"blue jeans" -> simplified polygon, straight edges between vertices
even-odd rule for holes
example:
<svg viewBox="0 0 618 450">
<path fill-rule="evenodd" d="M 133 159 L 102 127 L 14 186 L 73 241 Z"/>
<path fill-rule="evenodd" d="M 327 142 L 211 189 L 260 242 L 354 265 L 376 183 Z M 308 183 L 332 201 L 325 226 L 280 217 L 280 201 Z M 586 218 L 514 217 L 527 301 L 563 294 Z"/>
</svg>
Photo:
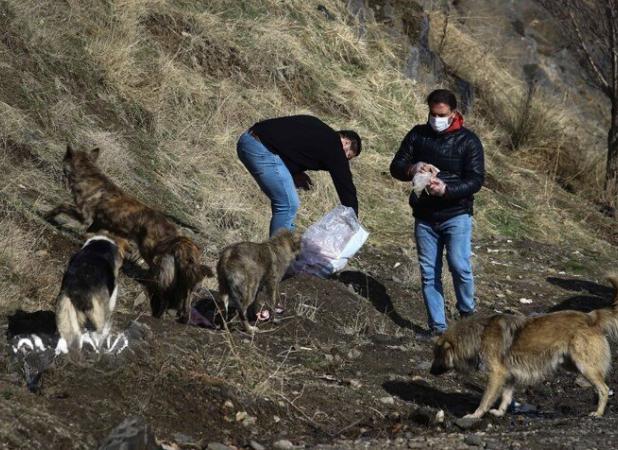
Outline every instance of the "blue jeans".
<svg viewBox="0 0 618 450">
<path fill-rule="evenodd" d="M 272 218 L 270 224 L 270 237 L 279 229 L 284 228 L 294 230 L 295 226 L 294 221 L 300 202 L 292 176 L 280 157 L 272 152 L 246 131 L 241 136 L 237 144 L 237 151 L 238 157 L 254 178 L 264 193 L 268 196 L 271 201 Z"/>
<path fill-rule="evenodd" d="M 442 331 L 447 329 L 442 281 L 442 259 L 443 251 L 446 247 L 448 265 L 452 275 L 459 313 L 466 313 L 475 311 L 474 290 L 474 284 L 471 261 L 472 216 L 468 214 L 462 214 L 440 223 L 431 223 L 416 219 L 415 224 L 415 237 L 421 274 L 423 296 L 428 316 L 428 324 L 431 329 Z"/>
</svg>

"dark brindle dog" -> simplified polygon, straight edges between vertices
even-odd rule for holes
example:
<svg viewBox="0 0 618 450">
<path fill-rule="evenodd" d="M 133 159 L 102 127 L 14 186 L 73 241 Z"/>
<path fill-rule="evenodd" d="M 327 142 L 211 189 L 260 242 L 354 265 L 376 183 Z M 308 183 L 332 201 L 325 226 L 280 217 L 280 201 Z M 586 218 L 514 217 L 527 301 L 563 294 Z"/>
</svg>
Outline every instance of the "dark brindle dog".
<svg viewBox="0 0 618 450">
<path fill-rule="evenodd" d="M 152 312 L 155 317 L 160 317 L 168 307 L 176 307 L 180 321 L 187 322 L 190 316 L 190 295 L 198 283 L 206 276 L 213 276 L 211 269 L 200 263 L 201 249 L 190 239 L 181 235 L 175 224 L 161 212 L 151 208 L 124 192 L 102 173 L 95 163 L 99 155 L 99 148 L 87 152 L 74 150 L 68 145 L 63 162 L 63 169 L 67 184 L 73 196 L 76 207 L 64 204 L 47 213 L 47 218 L 52 219 L 60 213 L 64 213 L 76 218 L 88 226 L 88 232 L 96 233 L 103 230 L 134 241 L 150 269 L 149 277 L 146 283 L 151 302 Z"/>
</svg>

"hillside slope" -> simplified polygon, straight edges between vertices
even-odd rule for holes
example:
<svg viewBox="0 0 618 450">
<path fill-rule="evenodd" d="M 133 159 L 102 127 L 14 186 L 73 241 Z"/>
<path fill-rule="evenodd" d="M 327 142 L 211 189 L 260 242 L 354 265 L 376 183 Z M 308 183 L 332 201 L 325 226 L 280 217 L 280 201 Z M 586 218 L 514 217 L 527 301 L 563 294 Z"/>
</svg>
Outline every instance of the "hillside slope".
<svg viewBox="0 0 618 450">
<path fill-rule="evenodd" d="M 180 441 L 175 432 L 191 437 L 197 447 L 219 439 L 242 447 L 252 438 L 267 443 L 283 437 L 310 445 L 360 437 L 376 439 L 433 435 L 459 440 L 452 425 L 432 428 L 409 417 L 410 408 L 445 409 L 450 421 L 478 399 L 478 391 L 452 376 L 444 386 L 434 380 L 408 386 L 410 369 L 425 380 L 430 346 L 413 342 L 413 330 L 425 325 L 407 198 L 409 186 L 391 179 L 387 166 L 409 127 L 426 119 L 425 95 L 439 83 L 447 85 L 457 76 L 475 86 L 478 106 L 465 119 L 485 144 L 488 177 L 476 201 L 475 258 L 480 303 L 482 311 L 513 309 L 536 313 L 567 301 L 580 306 L 582 297 L 570 291 L 587 291 L 597 304 L 610 296 L 601 278 L 618 257 L 615 220 L 602 215 L 588 194 L 596 187 L 578 174 L 567 181 L 584 187 L 571 194 L 557 174 L 582 172 L 572 155 L 583 154 L 588 142 L 572 138 L 571 131 L 585 125 L 560 97 L 538 98 L 566 111 L 566 118 L 539 107 L 533 111 L 545 125 L 523 148 L 512 150 L 511 139 L 520 102 L 499 97 L 505 85 L 515 100 L 525 95 L 525 81 L 465 27 L 436 11 L 428 15 L 414 2 L 359 2 L 279 0 L 223 1 L 106 1 L 0 0 L 0 26 L 0 324 L 16 309 L 51 310 L 67 260 L 83 238 L 83 226 L 69 221 L 59 228 L 44 221 L 41 215 L 69 197 L 62 180 L 61 160 L 68 142 L 82 149 L 101 147 L 101 166 L 122 188 L 200 231 L 193 236 L 205 247 L 204 259 L 212 264 L 223 246 L 244 239 L 264 239 L 271 209 L 235 155 L 236 138 L 258 119 L 306 111 L 319 116 L 335 128 L 356 128 L 364 139 L 364 153 L 351 165 L 359 192 L 361 220 L 371 233 L 368 244 L 341 280 L 292 279 L 285 283 L 286 324 L 251 341 L 237 332 L 213 332 L 150 319 L 140 285 L 129 276 L 122 276 L 118 327 L 136 318 L 152 327 L 153 336 L 124 359 L 77 362 L 59 361 L 44 379 L 40 396 L 28 393 L 12 359 L 0 358 L 0 448 L 91 448 L 127 415 L 142 414 L 165 440 Z M 553 404 L 554 387 L 528 394 L 549 412 L 539 428 L 565 420 L 577 427 L 576 415 L 588 409 L 570 378 L 563 399 Z M 430 50 L 440 54 L 451 78 L 410 77 L 405 61 L 426 23 Z M 328 175 L 315 174 L 315 190 L 301 195 L 300 227 L 308 226 L 338 202 Z M 530 419 L 492 424 L 494 431 L 522 440 Z M 404 26 L 383 14 L 384 3 L 389 3 Z M 216 282 L 207 279 L 203 285 L 216 296 Z M 442 45 L 440 35 L 445 28 L 451 38 Z M 242 410 L 258 421 L 245 423 Z M 387 384 L 391 376 L 400 377 L 397 385 Z M 394 406 L 380 398 L 397 397 Z M 525 307 L 520 298 L 535 299 Z M 615 424 L 614 411 L 605 420 Z"/>
</svg>

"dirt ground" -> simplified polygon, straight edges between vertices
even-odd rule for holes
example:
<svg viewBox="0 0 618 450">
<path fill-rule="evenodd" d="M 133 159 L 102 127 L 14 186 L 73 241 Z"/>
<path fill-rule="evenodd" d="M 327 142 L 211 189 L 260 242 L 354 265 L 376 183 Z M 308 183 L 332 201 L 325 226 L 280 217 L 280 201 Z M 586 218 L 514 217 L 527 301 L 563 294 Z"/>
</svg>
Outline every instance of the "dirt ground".
<svg viewBox="0 0 618 450">
<path fill-rule="evenodd" d="M 428 373 L 431 360 L 431 344 L 414 340 L 414 331 L 424 328 L 425 317 L 413 249 L 404 246 L 380 249 L 367 246 L 344 272 L 329 281 L 301 275 L 283 281 L 281 303 L 284 309 L 277 323 L 264 323 L 254 339 L 241 332 L 234 321 L 227 332 L 177 324 L 171 316 L 159 321 L 150 317 L 143 304 L 115 315 L 116 329 L 125 329 L 135 320 L 143 332 L 121 355 L 86 355 L 79 358 L 58 357 L 42 376 L 37 393 L 27 390 L 19 361 L 12 357 L 9 346 L 0 362 L 0 449 L 93 449 L 127 416 L 143 416 L 161 442 L 191 449 L 221 443 L 233 448 L 250 448 L 252 441 L 270 449 L 276 441 L 287 440 L 300 448 L 332 449 L 383 448 L 614 448 L 618 441 L 618 417 L 612 396 L 605 417 L 596 420 L 587 416 L 596 403 L 593 390 L 577 385 L 575 376 L 566 372 L 545 383 L 516 392 L 515 399 L 526 407 L 499 419 L 490 417 L 471 425 L 456 420 L 477 407 L 484 381 L 479 374 L 448 374 L 436 379 Z M 601 277 L 611 267 L 597 255 L 525 241 L 500 239 L 475 243 L 476 278 L 480 312 L 516 310 L 527 313 L 573 308 L 584 310 L 607 305 L 613 293 Z M 445 284 L 451 317 L 453 294 L 450 281 Z M 618 387 L 618 375 L 612 370 L 608 380 L 611 389 Z M 11 312 L 3 312 L 2 327 Z M 435 420 L 441 410 L 445 419 Z"/>
</svg>

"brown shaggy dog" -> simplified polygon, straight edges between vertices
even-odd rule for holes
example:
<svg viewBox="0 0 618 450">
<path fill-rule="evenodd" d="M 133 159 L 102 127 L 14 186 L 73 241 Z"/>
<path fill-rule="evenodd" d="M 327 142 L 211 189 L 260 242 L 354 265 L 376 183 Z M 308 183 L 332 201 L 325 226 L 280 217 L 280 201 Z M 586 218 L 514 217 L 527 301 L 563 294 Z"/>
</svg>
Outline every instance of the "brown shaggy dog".
<svg viewBox="0 0 618 450">
<path fill-rule="evenodd" d="M 609 389 L 605 381 L 611 362 L 611 354 L 607 336 L 618 338 L 618 277 L 609 277 L 610 281 L 616 291 L 613 302 L 613 307 L 595 310 L 587 313 L 569 310 L 529 317 L 498 314 L 488 317 L 473 317 L 458 322 L 437 339 L 434 349 L 434 359 L 431 369 L 431 374 L 438 375 L 454 368 L 458 370 L 483 367 L 488 373 L 488 383 L 479 407 L 470 417 L 480 418 L 488 411 L 496 416 L 502 416 L 511 402 L 515 385 L 533 385 L 552 375 L 560 365 L 578 372 L 594 386 L 598 395 L 597 409 L 589 415 L 599 417 L 603 415 L 607 404 Z M 502 397 L 498 409 L 490 409 L 501 393 Z"/>
<path fill-rule="evenodd" d="M 95 164 L 99 154 L 98 147 L 88 152 L 74 150 L 68 145 L 63 162 L 63 169 L 67 184 L 73 196 L 75 207 L 64 204 L 54 209 L 46 215 L 50 219 L 61 213 L 71 215 L 89 226 L 87 231 L 95 233 L 102 230 L 133 240 L 150 269 L 150 274 L 146 283 L 151 300 L 152 313 L 156 317 L 160 317 L 168 307 L 176 307 L 180 321 L 187 322 L 190 316 L 190 294 L 205 275 L 214 276 L 210 268 L 200 263 L 201 250 L 191 239 L 181 236 L 176 226 L 161 212 L 151 208 L 124 192 L 103 174 Z"/>
<path fill-rule="evenodd" d="M 217 267 L 217 273 L 221 298 L 226 310 L 230 300 L 238 312 L 245 331 L 252 333 L 257 329 L 250 325 L 247 319 L 247 310 L 254 306 L 260 287 L 266 288 L 271 308 L 275 306 L 279 293 L 279 284 L 286 270 L 300 252 L 301 247 L 300 236 L 294 234 L 286 229 L 282 229 L 273 237 L 264 243 L 243 242 L 228 246 L 221 252 Z"/>
</svg>

